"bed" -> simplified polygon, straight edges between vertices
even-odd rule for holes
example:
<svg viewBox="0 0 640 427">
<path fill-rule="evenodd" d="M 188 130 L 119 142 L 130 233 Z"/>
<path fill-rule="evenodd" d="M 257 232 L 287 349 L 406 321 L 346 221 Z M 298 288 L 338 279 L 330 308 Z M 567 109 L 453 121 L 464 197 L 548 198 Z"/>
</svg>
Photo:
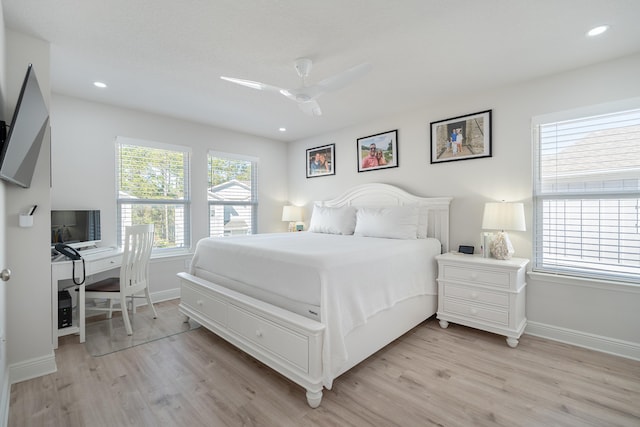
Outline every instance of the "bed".
<svg viewBox="0 0 640 427">
<path fill-rule="evenodd" d="M 276 233 L 203 239 L 198 242 L 190 270 L 179 274 L 181 293 L 179 311 L 304 388 L 308 404 L 314 408 L 320 405 L 323 389 L 331 389 L 334 379 L 434 314 L 437 308 L 436 255 L 448 251 L 449 209 L 451 197 L 425 198 L 412 195 L 397 187 L 386 184 L 365 184 L 351 189 L 338 198 L 315 203 L 309 231 L 299 233 Z"/>
</svg>

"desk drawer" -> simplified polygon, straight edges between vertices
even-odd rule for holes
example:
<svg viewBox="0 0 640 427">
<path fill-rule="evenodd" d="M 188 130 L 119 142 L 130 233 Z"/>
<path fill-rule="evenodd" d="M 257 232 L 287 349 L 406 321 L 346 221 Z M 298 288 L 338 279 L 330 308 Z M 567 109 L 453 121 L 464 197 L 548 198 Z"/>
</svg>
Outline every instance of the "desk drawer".
<svg viewBox="0 0 640 427">
<path fill-rule="evenodd" d="M 442 272 L 442 278 L 446 280 L 452 280 L 468 282 L 476 284 L 504 289 L 508 289 L 510 286 L 510 274 L 506 271 L 499 271 L 476 268 L 467 268 L 445 264 L 441 266 Z"/>
<path fill-rule="evenodd" d="M 226 326 L 226 320 L 225 316 L 226 310 L 226 303 L 223 301 L 198 291 L 194 289 L 189 285 L 183 282 L 181 289 L 181 303 L 202 314 L 206 318 L 216 322 L 222 325 Z"/>
<path fill-rule="evenodd" d="M 483 290 L 476 287 L 470 287 L 459 285 L 448 284 L 444 288 L 444 297 L 451 297 L 469 301 L 470 302 L 477 302 L 495 305 L 496 306 L 507 308 L 509 304 L 509 295 L 504 292 L 495 292 Z"/>
<path fill-rule="evenodd" d="M 113 269 L 119 268 L 122 260 L 122 255 L 117 255 L 111 257 L 95 260 L 86 263 L 86 274 L 89 275 Z"/>
<path fill-rule="evenodd" d="M 305 372 L 308 372 L 309 343 L 307 337 L 287 329 L 279 325 L 253 314 L 234 305 L 229 305 L 229 328 L 253 343 L 262 347 L 295 365 Z"/>
<path fill-rule="evenodd" d="M 444 300 L 444 312 L 463 316 L 469 319 L 476 319 L 491 322 L 503 326 L 509 326 L 509 314 L 508 310 L 494 309 L 489 308 L 478 305 L 468 304 L 445 297 Z"/>
</svg>

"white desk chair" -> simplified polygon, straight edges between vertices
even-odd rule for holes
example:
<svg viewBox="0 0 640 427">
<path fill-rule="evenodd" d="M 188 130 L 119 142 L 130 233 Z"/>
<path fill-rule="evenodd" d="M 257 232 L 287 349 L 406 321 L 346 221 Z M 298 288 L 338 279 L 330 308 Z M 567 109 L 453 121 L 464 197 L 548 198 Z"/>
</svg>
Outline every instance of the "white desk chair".
<svg viewBox="0 0 640 427">
<path fill-rule="evenodd" d="M 127 297 L 131 298 L 132 311 L 135 315 L 135 305 L 134 298 L 146 298 L 153 312 L 153 319 L 157 318 L 157 314 L 151 300 L 148 286 L 149 278 L 149 264 L 154 238 L 154 225 L 144 225 L 128 226 L 125 230 L 125 238 L 123 255 L 119 278 L 108 278 L 92 284 L 86 285 L 85 292 L 86 298 L 105 299 L 109 300 L 108 308 L 92 307 L 91 310 L 109 311 L 107 317 L 111 319 L 113 310 L 121 310 L 127 334 L 132 336 L 132 329 L 127 309 Z M 114 300 L 119 304 L 121 308 L 114 308 Z M 136 295 L 144 292 L 144 295 Z"/>
</svg>

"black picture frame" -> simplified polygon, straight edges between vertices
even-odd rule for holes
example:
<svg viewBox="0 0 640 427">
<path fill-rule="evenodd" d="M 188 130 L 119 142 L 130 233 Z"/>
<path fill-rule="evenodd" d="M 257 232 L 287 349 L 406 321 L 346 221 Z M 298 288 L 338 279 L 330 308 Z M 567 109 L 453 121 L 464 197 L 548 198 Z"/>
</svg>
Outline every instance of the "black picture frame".
<svg viewBox="0 0 640 427">
<path fill-rule="evenodd" d="M 492 109 L 480 112 L 433 122 L 430 125 L 431 163 L 439 163 L 479 158 L 492 157 Z"/>
<path fill-rule="evenodd" d="M 306 177 L 311 178 L 331 175 L 335 175 L 335 144 L 329 144 L 323 146 L 312 148 L 306 150 Z"/>
<path fill-rule="evenodd" d="M 398 156 L 398 129 L 389 131 L 357 139 L 357 148 L 358 172 L 365 172 L 375 170 L 399 167 Z M 371 158 L 372 145 L 375 150 L 374 159 Z M 380 159 L 383 159 L 384 164 L 380 164 Z"/>
</svg>

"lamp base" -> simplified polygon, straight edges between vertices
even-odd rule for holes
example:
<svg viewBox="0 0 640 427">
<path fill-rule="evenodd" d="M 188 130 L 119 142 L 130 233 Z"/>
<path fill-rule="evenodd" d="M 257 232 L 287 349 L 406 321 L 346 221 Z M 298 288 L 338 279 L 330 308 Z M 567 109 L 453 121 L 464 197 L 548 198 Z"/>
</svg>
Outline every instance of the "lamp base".
<svg viewBox="0 0 640 427">
<path fill-rule="evenodd" d="M 498 232 L 491 244 L 491 253 L 495 259 L 506 260 L 511 259 L 515 252 L 508 235 L 506 232 Z"/>
</svg>

